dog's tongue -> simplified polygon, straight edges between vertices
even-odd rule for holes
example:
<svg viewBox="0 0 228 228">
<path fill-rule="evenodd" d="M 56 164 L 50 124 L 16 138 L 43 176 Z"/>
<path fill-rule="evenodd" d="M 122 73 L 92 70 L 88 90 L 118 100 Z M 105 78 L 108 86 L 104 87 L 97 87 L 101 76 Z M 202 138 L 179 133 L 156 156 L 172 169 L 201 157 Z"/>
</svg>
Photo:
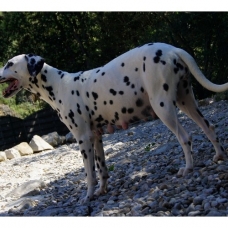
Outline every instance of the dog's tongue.
<svg viewBox="0 0 228 228">
<path fill-rule="evenodd" d="M 3 95 L 10 94 L 11 92 L 12 91 L 16 89 L 17 88 L 18 80 L 14 79 L 15 80 L 11 81 L 10 85 L 4 90 L 6 91 L 3 91 Z"/>
</svg>

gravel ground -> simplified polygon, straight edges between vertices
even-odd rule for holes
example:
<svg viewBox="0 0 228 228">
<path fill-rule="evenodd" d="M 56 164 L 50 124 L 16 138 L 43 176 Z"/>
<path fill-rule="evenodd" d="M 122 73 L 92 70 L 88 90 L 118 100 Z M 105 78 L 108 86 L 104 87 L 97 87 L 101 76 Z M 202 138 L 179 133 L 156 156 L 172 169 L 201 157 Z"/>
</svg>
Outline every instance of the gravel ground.
<svg viewBox="0 0 228 228">
<path fill-rule="evenodd" d="M 214 163 L 212 159 L 215 152 L 213 146 L 202 132 L 200 128 L 182 113 L 178 112 L 178 116 L 183 126 L 193 136 L 193 156 L 195 166 L 193 172 L 184 177 L 177 177 L 178 168 L 185 166 L 184 154 L 176 138 L 160 120 L 139 123 L 124 131 L 120 130 L 111 135 L 105 134 L 103 138 L 107 164 L 110 175 L 107 194 L 96 198 L 87 204 L 80 205 L 79 200 L 86 195 L 86 185 L 83 165 L 79 149 L 77 144 L 64 145 L 51 151 L 47 151 L 7 161 L 0 163 L 0 216 L 228 216 L 228 159 Z M 213 102 L 208 106 L 199 107 L 205 117 L 216 126 L 216 132 L 224 147 L 228 152 L 228 100 L 227 101 Z"/>
</svg>

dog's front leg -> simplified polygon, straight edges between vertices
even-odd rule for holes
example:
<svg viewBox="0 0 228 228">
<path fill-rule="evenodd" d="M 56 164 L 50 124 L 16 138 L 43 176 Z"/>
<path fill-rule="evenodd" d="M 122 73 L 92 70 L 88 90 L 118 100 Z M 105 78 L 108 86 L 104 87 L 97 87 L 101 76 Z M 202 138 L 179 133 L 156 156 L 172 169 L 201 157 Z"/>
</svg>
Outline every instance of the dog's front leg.
<svg viewBox="0 0 228 228">
<path fill-rule="evenodd" d="M 94 158 L 93 139 L 92 141 L 91 137 L 80 137 L 80 139 L 78 141 L 81 154 L 82 155 L 85 169 L 85 173 L 87 180 L 88 189 L 87 190 L 87 195 L 81 201 L 82 204 L 89 201 L 93 198 L 94 193 L 96 184 L 97 184 L 95 169 Z"/>
<path fill-rule="evenodd" d="M 100 196 L 98 195 L 105 194 L 107 191 L 107 179 L 109 178 L 108 171 L 106 166 L 104 152 L 102 139 L 102 135 L 97 135 L 95 136 L 94 145 L 95 161 L 99 177 L 100 181 L 100 185 L 99 189 L 95 192 L 95 195 Z"/>
</svg>

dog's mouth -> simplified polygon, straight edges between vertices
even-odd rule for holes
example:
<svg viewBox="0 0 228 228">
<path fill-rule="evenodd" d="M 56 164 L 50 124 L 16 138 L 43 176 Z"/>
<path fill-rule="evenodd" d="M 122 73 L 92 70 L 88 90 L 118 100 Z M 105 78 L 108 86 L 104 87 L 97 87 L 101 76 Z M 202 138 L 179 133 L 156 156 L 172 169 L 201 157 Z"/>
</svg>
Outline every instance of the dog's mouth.
<svg viewBox="0 0 228 228">
<path fill-rule="evenodd" d="M 4 89 L 2 93 L 4 98 L 8 98 L 12 96 L 17 92 L 18 92 L 19 88 L 19 81 L 17 79 L 13 78 L 8 78 L 10 79 L 6 79 L 0 80 L 0 84 L 7 83 L 8 85 L 9 86 L 5 89 Z"/>
</svg>

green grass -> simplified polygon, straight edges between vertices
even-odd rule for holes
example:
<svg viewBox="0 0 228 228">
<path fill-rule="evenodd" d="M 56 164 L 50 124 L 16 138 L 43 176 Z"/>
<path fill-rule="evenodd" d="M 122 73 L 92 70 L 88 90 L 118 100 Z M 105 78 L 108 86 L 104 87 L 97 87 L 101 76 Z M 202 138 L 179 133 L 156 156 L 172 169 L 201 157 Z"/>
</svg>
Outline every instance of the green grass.
<svg viewBox="0 0 228 228">
<path fill-rule="evenodd" d="M 7 86 L 6 84 L 0 84 L 0 104 L 8 105 L 10 108 L 18 117 L 25 118 L 30 115 L 37 111 L 38 111 L 44 108 L 44 102 L 41 101 L 41 102 L 38 101 L 34 103 L 28 102 L 30 101 L 20 102 L 18 105 L 16 101 L 16 96 L 10 97 L 12 98 L 7 98 L 7 99 L 3 97 L 2 92 Z"/>
<path fill-rule="evenodd" d="M 151 149 L 155 144 L 156 143 L 151 143 L 147 145 L 144 149 L 145 151 L 149 152 Z"/>
<path fill-rule="evenodd" d="M 108 169 L 110 171 L 114 171 L 114 165 L 110 165 Z"/>
</svg>

